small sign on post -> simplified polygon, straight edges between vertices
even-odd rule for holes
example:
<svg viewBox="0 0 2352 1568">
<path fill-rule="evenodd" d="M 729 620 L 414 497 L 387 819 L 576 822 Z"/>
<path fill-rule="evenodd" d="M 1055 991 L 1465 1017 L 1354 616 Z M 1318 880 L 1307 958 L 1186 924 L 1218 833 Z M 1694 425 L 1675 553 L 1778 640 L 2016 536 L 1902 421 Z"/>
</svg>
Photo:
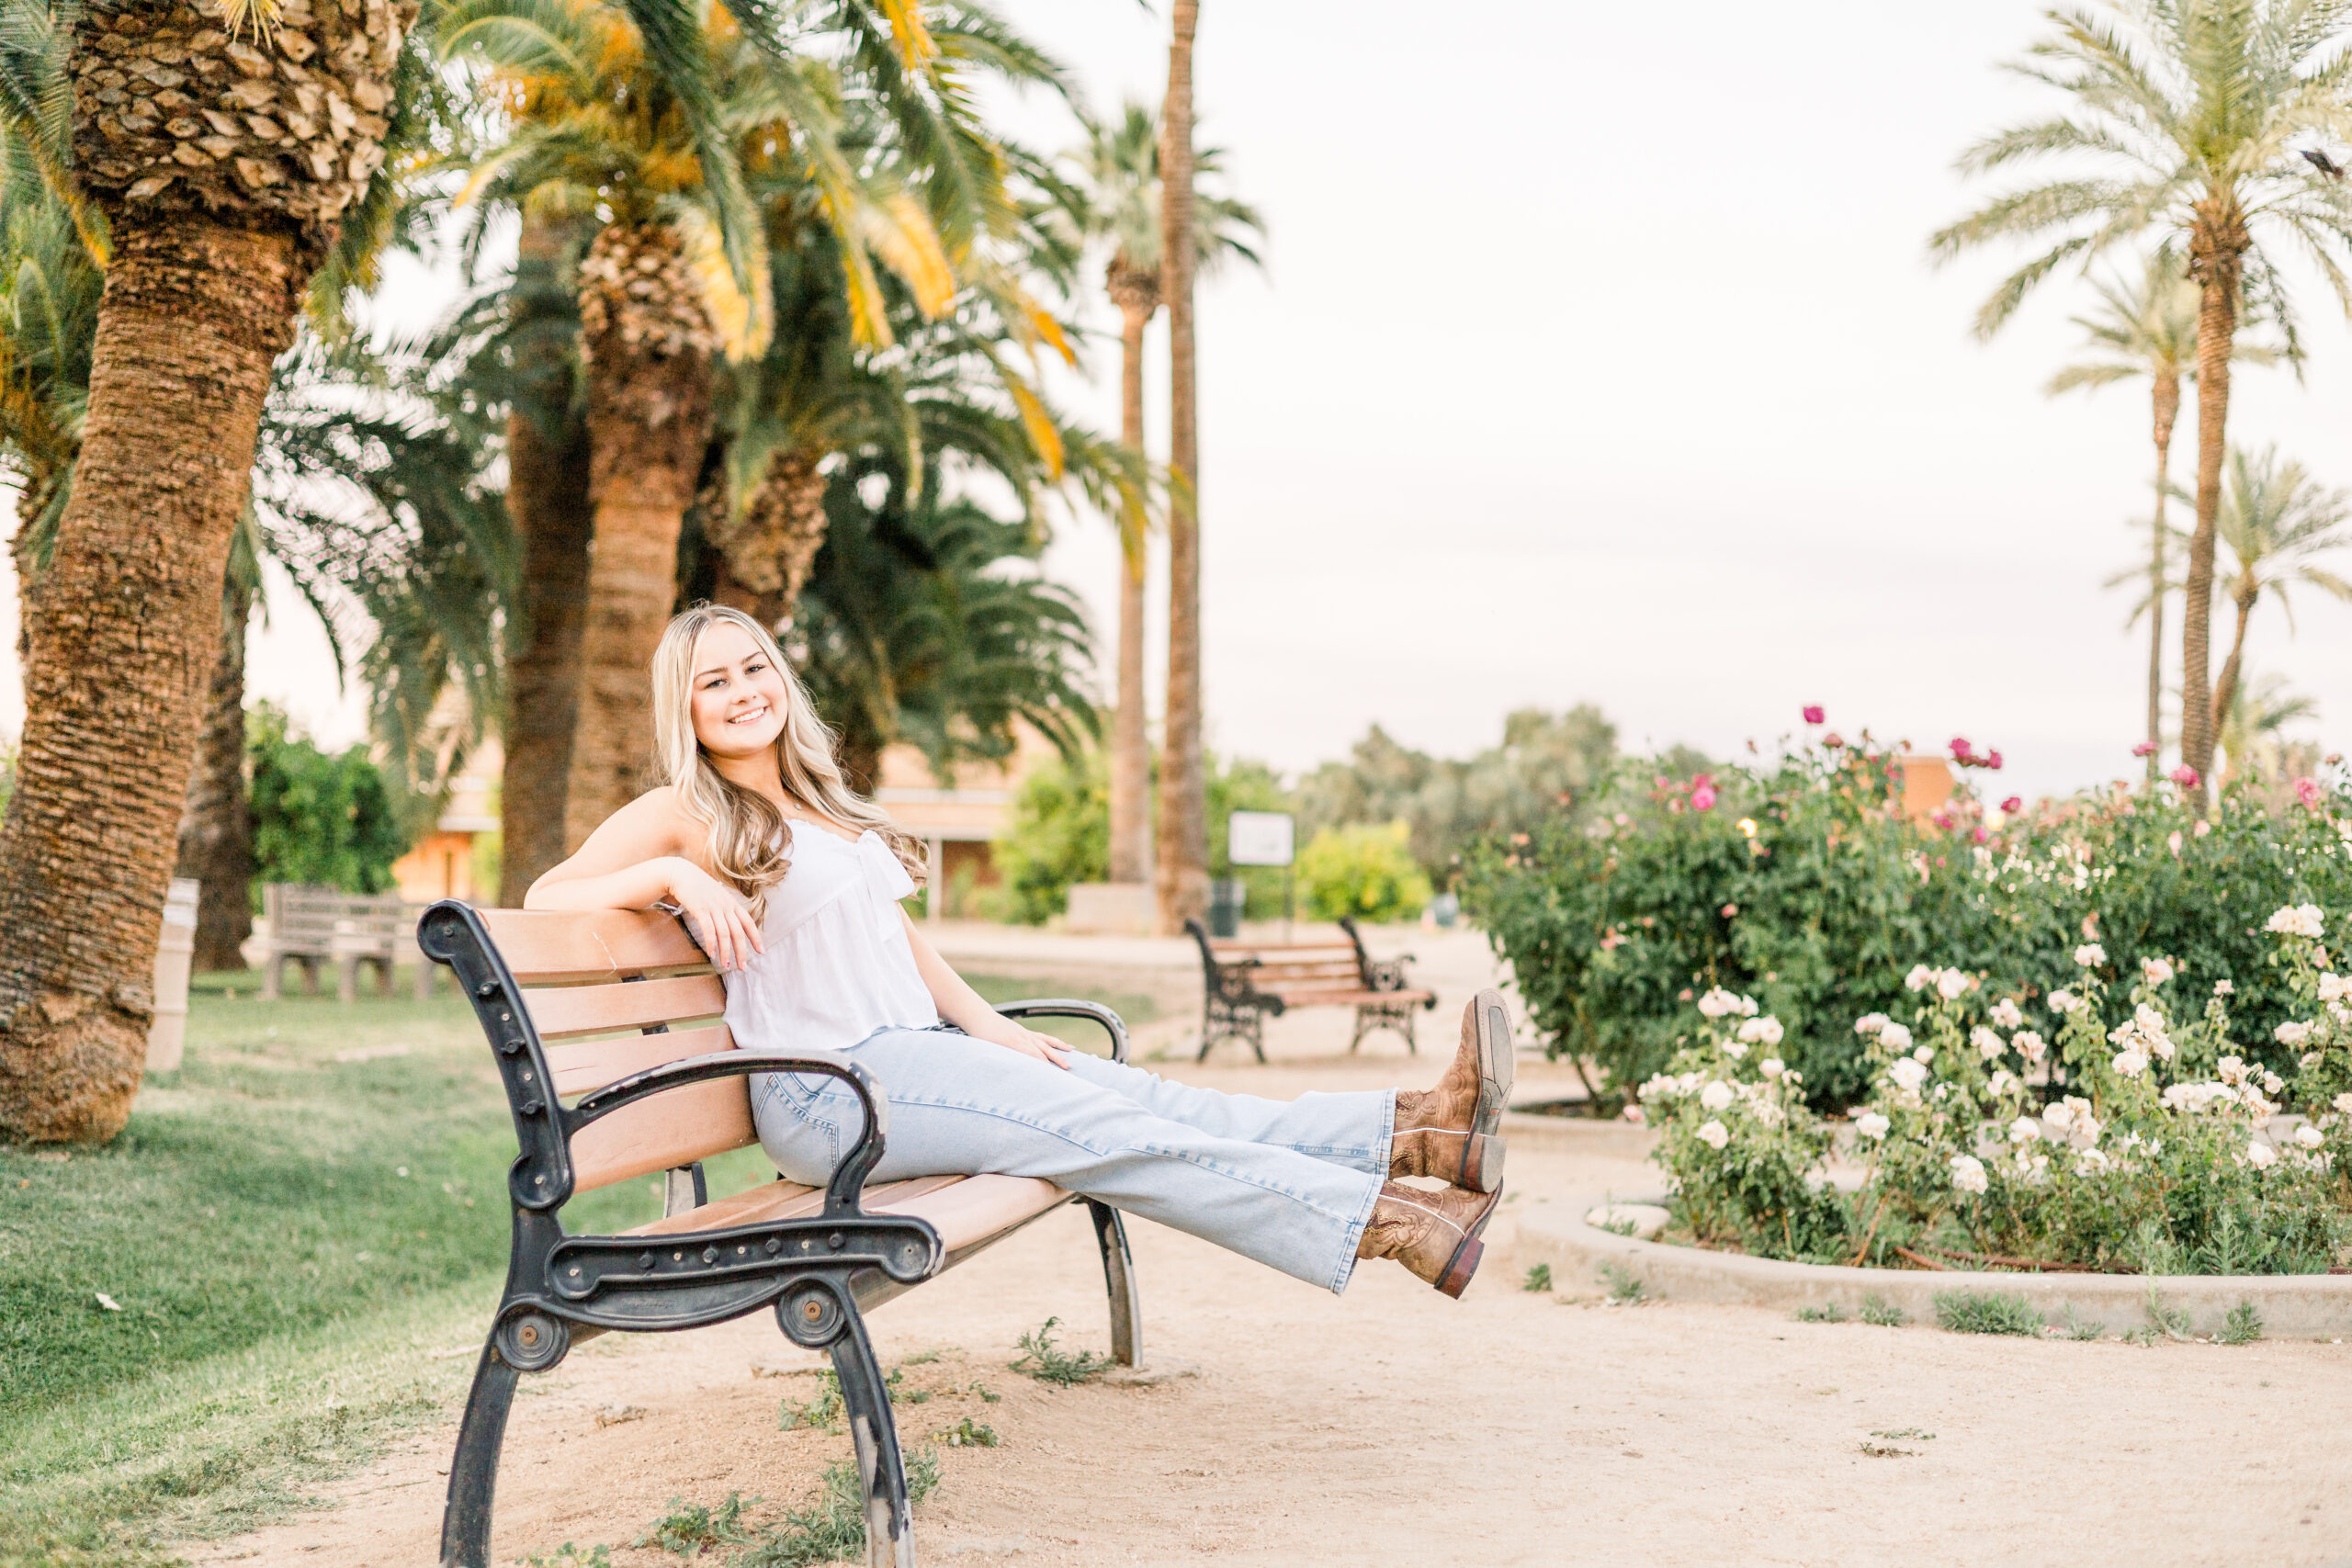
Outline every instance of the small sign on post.
<svg viewBox="0 0 2352 1568">
<path fill-rule="evenodd" d="M 1295 859 L 1295 819 L 1291 814 L 1237 810 L 1230 815 L 1228 829 L 1228 860 L 1234 865 L 1280 866 L 1283 868 L 1284 942 L 1291 942 L 1294 908 L 1292 866 Z"/>
</svg>

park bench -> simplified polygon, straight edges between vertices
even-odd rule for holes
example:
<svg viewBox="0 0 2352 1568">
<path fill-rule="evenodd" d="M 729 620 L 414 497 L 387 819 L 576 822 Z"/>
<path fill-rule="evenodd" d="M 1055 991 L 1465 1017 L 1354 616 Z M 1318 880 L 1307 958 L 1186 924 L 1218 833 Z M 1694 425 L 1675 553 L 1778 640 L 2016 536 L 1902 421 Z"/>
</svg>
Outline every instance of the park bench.
<svg viewBox="0 0 2352 1568">
<path fill-rule="evenodd" d="M 866 1187 L 888 1137 L 886 1089 L 844 1054 L 818 1050 L 738 1048 L 722 1021 L 723 985 L 677 919 L 659 913 L 483 911 L 447 899 L 424 913 L 418 939 L 427 957 L 449 966 L 478 1015 L 505 1088 L 521 1152 L 508 1178 L 513 1208 L 510 1269 L 466 1406 L 451 1469 L 442 1541 L 442 1568 L 488 1568 L 494 1484 L 504 1425 L 521 1374 L 552 1369 L 574 1344 L 607 1331 L 675 1331 L 729 1321 L 771 1304 L 792 1343 L 830 1353 L 848 1420 L 865 1505 L 868 1568 L 911 1568 L 915 1556 L 905 1470 L 887 1385 L 865 1331 L 862 1313 L 933 1278 L 1075 1198 L 1043 1180 L 998 1175 L 932 1177 Z M 777 1071 L 829 1076 L 844 1083 L 865 1107 L 865 1131 L 821 1190 L 782 1180 L 708 1199 L 701 1161 L 756 1144 L 747 1075 Z M 579 1193 L 663 1172 L 664 1217 L 617 1235 L 568 1234 L 558 1209 Z M 1132 1367 L 1139 1350 L 1139 1300 L 1120 1213 L 1086 1199 L 1106 1273 L 1114 1359 Z M 1113 1058 L 1126 1059 L 1126 1032 L 1115 1012 L 1085 1000 L 1031 1000 L 1001 1006 L 1008 1017 L 1090 1019 L 1108 1034 Z"/>
<path fill-rule="evenodd" d="M 302 965 L 306 993 L 319 995 L 319 965 L 332 961 L 336 966 L 338 998 L 345 1003 L 357 1000 L 360 966 L 375 969 L 382 996 L 391 995 L 395 962 L 416 952 L 417 909 L 396 894 L 353 895 L 333 887 L 275 883 L 264 885 L 264 912 L 269 926 L 265 941 L 263 997 L 276 1000 L 282 996 L 284 964 L 290 962 Z M 420 999 L 430 997 L 435 971 L 430 964 L 418 963 L 415 993 Z"/>
<path fill-rule="evenodd" d="M 1403 1035 L 1410 1054 L 1417 1054 L 1413 1011 L 1435 1007 L 1434 992 L 1408 986 L 1405 969 L 1411 955 L 1386 960 L 1371 959 L 1352 918 L 1340 919 L 1346 942 L 1270 943 L 1213 940 L 1198 920 L 1187 920 L 1186 929 L 1199 945 L 1204 971 L 1204 1003 L 1200 1060 L 1204 1060 L 1216 1041 L 1230 1037 L 1246 1041 L 1263 1064 L 1262 1021 L 1296 1007 L 1352 1006 L 1356 1010 L 1351 1053 L 1374 1030 L 1387 1028 Z"/>
</svg>

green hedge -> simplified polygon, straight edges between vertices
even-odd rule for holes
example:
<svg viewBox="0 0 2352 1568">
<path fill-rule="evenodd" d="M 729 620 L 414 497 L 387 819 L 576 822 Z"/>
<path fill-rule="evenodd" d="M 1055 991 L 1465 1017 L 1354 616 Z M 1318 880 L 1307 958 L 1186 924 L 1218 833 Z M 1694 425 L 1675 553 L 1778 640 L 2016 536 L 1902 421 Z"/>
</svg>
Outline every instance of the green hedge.
<svg viewBox="0 0 2352 1568">
<path fill-rule="evenodd" d="M 2170 784 L 2152 794 L 2097 790 L 2004 818 L 1986 810 L 1967 784 L 1932 822 L 1914 823 L 1903 814 L 1901 766 L 1866 736 L 1852 745 L 1824 737 L 1769 762 L 1677 779 L 1635 761 L 1618 770 L 1593 818 L 1483 843 L 1464 859 L 1464 902 L 1512 967 L 1526 1007 L 1555 1051 L 1594 1059 L 1617 1094 L 1662 1067 L 1685 1032 L 1690 998 L 1713 985 L 1755 997 L 1790 1032 L 1781 1055 L 1802 1072 L 1815 1104 L 1839 1108 L 1860 1098 L 1868 1077 L 1854 1021 L 1903 1001 L 1905 975 L 1917 964 L 1957 966 L 2004 990 L 2030 998 L 2047 976 L 2067 972 L 2074 945 L 2095 934 L 2115 976 L 2136 972 L 2143 957 L 2167 957 L 2195 984 L 2231 981 L 2245 1032 L 2267 1043 L 2291 1006 L 2260 928 L 2279 906 L 2314 901 L 2334 913 L 2352 908 L 2352 795 L 2339 765 L 2283 813 L 2267 812 L 2250 792 L 2233 793 L 2205 823 Z"/>
</svg>

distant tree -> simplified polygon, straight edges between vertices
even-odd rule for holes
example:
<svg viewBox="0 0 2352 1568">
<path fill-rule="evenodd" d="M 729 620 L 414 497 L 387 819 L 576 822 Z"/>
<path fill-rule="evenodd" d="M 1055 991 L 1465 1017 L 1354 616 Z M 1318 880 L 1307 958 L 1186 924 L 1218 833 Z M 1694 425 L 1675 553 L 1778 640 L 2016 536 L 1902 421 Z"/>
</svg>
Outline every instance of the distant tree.
<svg viewBox="0 0 2352 1568">
<path fill-rule="evenodd" d="M 1932 237 L 1931 253 L 1941 261 L 1992 242 L 2025 240 L 2046 248 L 2004 280 L 1977 313 L 1977 333 L 1991 336 L 2036 287 L 2064 265 L 2086 265 L 2115 245 L 2158 237 L 2179 246 L 2199 293 L 2198 340 L 2199 464 L 2184 610 L 2182 758 L 2203 777 L 2210 770 L 2216 730 L 2209 678 L 2213 565 L 2226 451 L 2231 363 L 2243 318 L 2266 314 L 2279 325 L 2290 355 L 2299 346 L 2282 263 L 2289 254 L 2315 263 L 2347 312 L 2352 312 L 2352 286 L 2338 258 L 2352 254 L 2352 197 L 2312 142 L 2352 138 L 2352 50 L 2345 49 L 2347 0 L 2109 0 L 2054 6 L 2045 14 L 2053 28 L 2013 70 L 2067 96 L 2058 114 L 1994 133 L 1962 155 L 1962 173 L 1986 175 L 2049 158 L 2065 162 L 2061 175 L 2005 193 Z"/>
<path fill-rule="evenodd" d="M 2234 699 L 2251 613 L 2266 593 L 2276 599 L 2293 628 L 2290 587 L 2305 585 L 2342 601 L 2352 602 L 2352 583 L 2318 563 L 2320 558 L 2352 546 L 2352 495 L 2318 486 L 2299 461 L 2279 459 L 2274 446 L 2256 455 L 2233 448 L 2218 531 L 2232 558 L 2232 569 L 2218 585 L 2236 608 L 2234 637 L 2211 697 L 2217 724 L 2226 724 Z"/>
<path fill-rule="evenodd" d="M 258 881 L 322 885 L 360 894 L 380 893 L 392 886 L 390 868 L 408 847 L 384 779 L 361 745 L 330 755 L 307 739 L 292 736 L 284 712 L 266 705 L 253 713 L 248 745 L 253 773 L 251 801 Z"/>
</svg>

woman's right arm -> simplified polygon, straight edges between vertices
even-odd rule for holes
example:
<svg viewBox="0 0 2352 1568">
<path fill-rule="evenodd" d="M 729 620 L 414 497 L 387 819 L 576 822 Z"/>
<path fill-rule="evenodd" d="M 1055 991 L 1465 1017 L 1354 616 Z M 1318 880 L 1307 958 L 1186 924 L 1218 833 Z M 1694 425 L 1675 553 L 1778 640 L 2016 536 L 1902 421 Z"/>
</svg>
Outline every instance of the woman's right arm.
<svg viewBox="0 0 2352 1568">
<path fill-rule="evenodd" d="M 638 798 L 601 825 L 576 853 L 541 876 L 527 892 L 523 907 L 534 910 L 646 909 L 665 902 L 678 906 L 691 930 L 719 968 L 739 968 L 763 946 L 747 900 L 684 854 L 690 826 L 662 788 Z"/>
</svg>

